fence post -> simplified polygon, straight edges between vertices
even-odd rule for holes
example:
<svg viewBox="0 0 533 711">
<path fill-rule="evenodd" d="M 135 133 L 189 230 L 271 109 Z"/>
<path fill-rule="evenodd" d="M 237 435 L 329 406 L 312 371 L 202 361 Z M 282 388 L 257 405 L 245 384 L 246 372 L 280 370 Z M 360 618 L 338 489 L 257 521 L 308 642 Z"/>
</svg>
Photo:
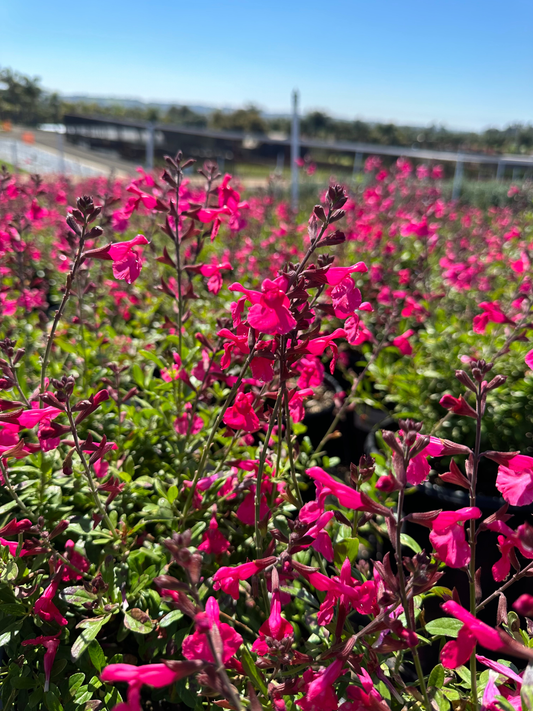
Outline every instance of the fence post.
<svg viewBox="0 0 533 711">
<path fill-rule="evenodd" d="M 360 152 L 356 152 L 354 158 L 353 170 L 353 174 L 354 176 L 361 172 L 362 167 L 363 163 L 363 154 Z"/>
<path fill-rule="evenodd" d="M 146 144 L 146 169 L 149 173 L 153 170 L 154 166 L 154 158 L 155 136 L 155 124 L 151 121 L 147 123 Z"/>
<path fill-rule="evenodd" d="M 15 138 L 13 138 L 12 143 L 12 162 L 15 169 L 18 169 L 18 157 L 17 146 L 17 142 Z"/>
<path fill-rule="evenodd" d="M 295 214 L 298 210 L 299 186 L 298 183 L 298 166 L 296 162 L 299 157 L 299 127 L 298 104 L 298 92 L 295 90 L 292 97 L 293 101 L 293 109 L 291 131 L 291 206 Z"/>
<path fill-rule="evenodd" d="M 58 131 L 57 136 L 58 163 L 58 171 L 61 175 L 65 173 L 64 144 L 64 138 L 62 133 Z"/>
<path fill-rule="evenodd" d="M 456 167 L 453 184 L 452 196 L 452 200 L 455 201 L 460 197 L 464 166 L 463 157 L 460 153 L 458 153 L 456 163 Z"/>
<path fill-rule="evenodd" d="M 496 180 L 500 181 L 504 176 L 505 170 L 505 165 L 504 161 L 500 160 L 498 162 L 496 177 Z"/>
</svg>

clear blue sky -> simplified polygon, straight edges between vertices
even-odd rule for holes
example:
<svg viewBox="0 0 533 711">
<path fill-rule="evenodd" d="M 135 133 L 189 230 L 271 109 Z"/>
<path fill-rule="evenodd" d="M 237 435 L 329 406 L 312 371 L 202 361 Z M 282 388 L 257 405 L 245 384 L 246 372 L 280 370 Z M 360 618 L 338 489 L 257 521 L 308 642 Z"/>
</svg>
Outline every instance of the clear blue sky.
<svg viewBox="0 0 533 711">
<path fill-rule="evenodd" d="M 533 0 L 320 0 L 162 0 L 150 2 L 146 0 L 0 0 L 0 65 L 41 77 L 44 87 L 66 93 L 129 97 L 193 104 L 235 106 L 253 102 L 266 110 L 288 112 L 291 89 L 300 89 L 303 111 L 319 107 L 338 117 L 384 120 L 422 125 L 438 122 L 453 128 L 478 128 L 533 121 Z"/>
</svg>

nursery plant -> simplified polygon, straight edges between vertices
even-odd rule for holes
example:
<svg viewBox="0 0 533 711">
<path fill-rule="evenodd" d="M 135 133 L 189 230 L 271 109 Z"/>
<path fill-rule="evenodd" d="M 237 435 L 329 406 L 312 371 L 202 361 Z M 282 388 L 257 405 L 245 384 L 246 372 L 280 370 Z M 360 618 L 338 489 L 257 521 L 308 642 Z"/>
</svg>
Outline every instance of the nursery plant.
<svg viewBox="0 0 533 711">
<path fill-rule="evenodd" d="M 140 173 L 132 182 L 93 180 L 80 184 L 1 173 L 0 224 L 2 331 L 0 366 L 0 678 L 2 709 L 111 710 L 214 708 L 287 711 L 374 711 L 532 708 L 532 595 L 513 592 L 533 573 L 533 525 L 513 523 L 512 512 L 533 502 L 533 457 L 509 445 L 522 437 L 500 431 L 501 403 L 523 401 L 533 359 L 526 344 L 531 331 L 527 215 L 504 207 L 486 215 L 443 201 L 431 172 L 413 178 L 405 160 L 386 173 L 375 160 L 366 165 L 376 179 L 360 194 L 332 182 L 308 215 L 297 216 L 269 191 L 243 199 L 240 188 L 210 162 L 199 169 L 202 184 L 189 182 L 191 163 L 177 153 L 161 175 Z M 381 450 L 344 466 L 326 453 L 344 420 L 364 401 L 388 411 L 391 402 L 406 411 L 378 435 Z M 466 493 L 468 505 L 452 510 L 406 511 L 406 496 L 431 476 Z M 317 397 L 328 370 L 348 385 L 335 395 L 333 420 L 314 447 L 306 433 L 306 400 Z M 501 506 L 487 517 L 477 503 L 485 463 L 495 466 Z M 495 589 L 482 590 L 479 547 L 497 546 L 501 555 L 491 571 Z M 465 584 L 446 587 L 450 571 Z"/>
</svg>

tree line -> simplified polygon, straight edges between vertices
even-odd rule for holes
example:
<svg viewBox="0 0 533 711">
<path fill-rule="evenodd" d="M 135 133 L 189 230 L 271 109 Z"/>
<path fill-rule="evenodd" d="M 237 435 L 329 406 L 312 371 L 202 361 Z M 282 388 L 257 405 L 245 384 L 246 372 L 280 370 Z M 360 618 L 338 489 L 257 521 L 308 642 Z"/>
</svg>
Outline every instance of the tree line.
<svg viewBox="0 0 533 711">
<path fill-rule="evenodd" d="M 143 121 L 151 121 L 192 127 L 239 131 L 260 134 L 273 132 L 290 133 L 290 121 L 289 117 L 265 117 L 256 106 L 250 105 L 232 112 L 215 110 L 207 114 L 198 112 L 185 105 L 173 105 L 166 109 L 149 105 L 129 106 L 119 101 L 105 105 L 85 100 L 74 101 L 64 99 L 58 94 L 45 91 L 37 77 L 30 77 L 6 68 L 0 69 L 0 120 L 31 126 L 47 123 L 60 123 L 65 113 L 80 113 Z M 445 150 L 460 150 L 493 153 L 530 153 L 533 148 L 533 125 L 513 124 L 501 129 L 490 128 L 480 132 L 468 131 L 453 131 L 437 125 L 422 128 L 386 123 L 336 119 L 319 110 L 302 115 L 300 129 L 303 136 L 331 140 L 372 143 L 383 145 L 414 146 Z"/>
</svg>

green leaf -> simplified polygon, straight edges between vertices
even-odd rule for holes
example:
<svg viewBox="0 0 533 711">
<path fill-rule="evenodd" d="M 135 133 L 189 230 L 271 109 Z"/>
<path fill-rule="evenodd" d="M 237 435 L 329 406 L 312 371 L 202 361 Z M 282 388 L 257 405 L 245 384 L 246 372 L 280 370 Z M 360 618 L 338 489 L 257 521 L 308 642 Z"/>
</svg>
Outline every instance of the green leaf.
<svg viewBox="0 0 533 711">
<path fill-rule="evenodd" d="M 443 686 L 445 677 L 444 670 L 442 664 L 437 664 L 433 669 L 430 674 L 428 681 L 428 685 L 431 687 L 439 688 L 439 689 Z"/>
<path fill-rule="evenodd" d="M 183 613 L 179 610 L 173 610 L 164 616 L 159 622 L 159 626 L 164 628 L 170 626 L 174 622 L 179 620 L 183 617 Z"/>
<path fill-rule="evenodd" d="M 61 338 L 57 338 L 53 341 L 57 345 L 64 351 L 70 354 L 77 354 L 77 347 L 74 345 Z"/>
<path fill-rule="evenodd" d="M 359 544 L 359 538 L 345 538 L 337 543 L 334 547 L 334 561 L 340 566 L 347 557 L 351 563 L 355 560 L 358 552 Z"/>
<path fill-rule="evenodd" d="M 19 571 L 17 564 L 14 559 L 9 559 L 6 566 L 1 575 L 0 579 L 9 582 L 15 580 L 18 576 Z M 1 611 L 6 612 L 4 605 Z"/>
<path fill-rule="evenodd" d="M 428 633 L 434 636 L 447 636 L 456 638 L 463 624 L 461 621 L 453 618 L 438 618 L 426 624 L 425 628 Z"/>
<path fill-rule="evenodd" d="M 167 497 L 168 501 L 172 504 L 174 502 L 178 495 L 178 489 L 176 485 L 172 485 L 169 489 L 167 493 Z"/>
<path fill-rule="evenodd" d="M 408 547 L 416 553 L 421 553 L 422 549 L 418 543 L 410 536 L 406 534 L 402 533 L 400 537 L 401 541 L 401 544 Z"/>
<path fill-rule="evenodd" d="M 56 695 L 51 691 L 47 691 L 44 695 L 44 699 L 46 707 L 49 711 L 63 711 L 63 707 L 60 702 Z"/>
<path fill-rule="evenodd" d="M 81 672 L 73 674 L 69 679 L 69 688 L 70 694 L 74 697 L 79 689 L 83 683 L 85 679 L 85 674 Z"/>
<path fill-rule="evenodd" d="M 0 507 L 0 515 L 1 515 L 10 511 L 14 509 L 18 506 L 17 502 L 13 500 L 4 505 Z"/>
<path fill-rule="evenodd" d="M 18 621 L 13 623 L 6 628 L 4 630 L 0 636 L 0 647 L 4 646 L 10 641 L 11 637 L 17 634 L 20 630 L 22 626 L 23 622 L 22 621 Z"/>
<path fill-rule="evenodd" d="M 95 638 L 90 644 L 88 648 L 88 652 L 92 663 L 98 672 L 99 674 L 104 667 L 106 663 L 106 658 L 101 646 Z"/>
<path fill-rule="evenodd" d="M 241 662 L 246 673 L 255 688 L 261 692 L 268 699 L 268 691 L 267 686 L 261 673 L 246 646 L 243 645 L 241 655 Z"/>
<path fill-rule="evenodd" d="M 97 596 L 87 590 L 82 586 L 70 586 L 61 591 L 59 595 L 65 602 L 76 605 L 82 605 L 88 602 L 91 602 L 97 599 Z"/>
<path fill-rule="evenodd" d="M 73 645 L 71 649 L 71 655 L 72 661 L 76 662 L 86 650 L 91 642 L 95 639 L 103 626 L 111 619 L 111 615 L 106 615 L 106 616 L 83 621 L 83 628 L 82 632 Z"/>
<path fill-rule="evenodd" d="M 29 676 L 25 677 L 16 677 L 10 680 L 10 684 L 15 688 L 20 689 L 27 689 L 35 687 L 35 679 Z"/>
<path fill-rule="evenodd" d="M 513 705 L 504 697 L 500 695 L 496 695 L 495 699 L 504 711 L 515 711 Z"/>
<path fill-rule="evenodd" d="M 466 686 L 467 688 L 471 688 L 471 671 L 465 666 L 463 665 L 455 669 L 455 672 L 458 674 L 462 681 L 461 686 Z"/>
<path fill-rule="evenodd" d="M 133 609 L 126 611 L 124 617 L 124 626 L 134 632 L 142 634 L 147 634 L 151 632 L 153 624 L 148 614 L 138 608 L 133 608 Z"/>
<path fill-rule="evenodd" d="M 139 354 L 155 363 L 161 369 L 165 367 L 165 365 L 161 359 L 154 353 L 148 350 L 140 349 L 138 352 Z"/>
</svg>

